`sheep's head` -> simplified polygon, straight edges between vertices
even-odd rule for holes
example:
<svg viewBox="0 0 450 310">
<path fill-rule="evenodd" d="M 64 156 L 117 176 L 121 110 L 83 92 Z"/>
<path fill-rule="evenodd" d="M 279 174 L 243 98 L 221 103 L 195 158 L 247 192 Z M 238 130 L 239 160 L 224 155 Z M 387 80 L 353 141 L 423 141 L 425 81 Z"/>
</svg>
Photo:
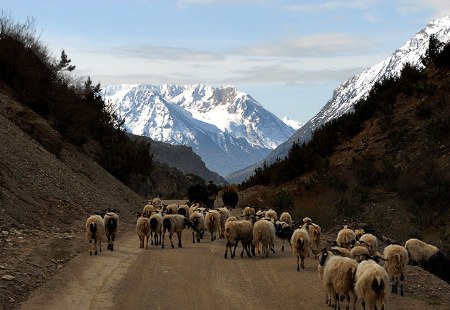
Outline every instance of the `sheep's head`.
<svg viewBox="0 0 450 310">
<path fill-rule="evenodd" d="M 325 263 L 329 255 L 329 253 L 327 249 L 325 248 L 321 250 L 321 253 L 319 257 L 319 262 L 320 266 L 324 266 Z"/>
</svg>

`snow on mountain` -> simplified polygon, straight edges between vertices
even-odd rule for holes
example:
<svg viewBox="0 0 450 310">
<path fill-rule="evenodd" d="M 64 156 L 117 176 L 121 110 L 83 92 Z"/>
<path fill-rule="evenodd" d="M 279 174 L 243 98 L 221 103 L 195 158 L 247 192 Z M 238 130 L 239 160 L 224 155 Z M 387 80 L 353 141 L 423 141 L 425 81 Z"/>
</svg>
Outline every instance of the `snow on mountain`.
<svg viewBox="0 0 450 310">
<path fill-rule="evenodd" d="M 287 125 L 296 130 L 300 129 L 302 126 L 303 125 L 299 122 L 295 120 L 290 119 L 286 116 L 282 118 L 282 121 Z"/>
<path fill-rule="evenodd" d="M 209 169 L 224 175 L 259 161 L 273 149 L 290 137 L 296 131 L 264 108 L 249 95 L 239 91 L 233 87 L 226 87 L 216 88 L 202 84 L 184 86 L 178 85 L 164 85 L 160 86 L 144 84 L 136 85 L 111 85 L 105 87 L 105 100 L 111 103 L 113 109 L 119 117 L 125 120 L 124 127 L 127 131 L 136 135 L 144 135 L 155 140 L 174 144 L 191 146 L 194 151 L 200 155 Z"/>
<path fill-rule="evenodd" d="M 390 57 L 354 76 L 342 84 L 334 91 L 333 96 L 319 112 L 296 132 L 285 142 L 281 144 L 275 149 L 262 161 L 246 168 L 242 170 L 226 176 L 227 181 L 240 182 L 250 175 L 256 167 L 262 164 L 263 162 L 270 163 L 279 158 L 283 158 L 287 156 L 289 150 L 294 142 L 303 142 L 309 140 L 314 130 L 329 121 L 353 110 L 354 104 L 359 100 L 366 97 L 375 83 L 391 76 L 398 76 L 406 63 L 409 63 L 414 66 L 423 67 L 420 60 L 428 48 L 429 40 L 431 35 L 435 35 L 438 40 L 445 43 L 450 41 L 450 15 L 430 22 L 411 39 L 393 53 Z"/>
</svg>

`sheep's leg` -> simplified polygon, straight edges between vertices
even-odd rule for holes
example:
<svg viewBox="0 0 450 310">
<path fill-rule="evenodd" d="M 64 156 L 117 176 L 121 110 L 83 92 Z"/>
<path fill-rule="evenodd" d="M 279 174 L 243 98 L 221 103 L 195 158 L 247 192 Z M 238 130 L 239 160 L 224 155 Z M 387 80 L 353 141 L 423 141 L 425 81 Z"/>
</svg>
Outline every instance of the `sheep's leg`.
<svg viewBox="0 0 450 310">
<path fill-rule="evenodd" d="M 229 247 L 229 243 L 227 241 L 226 246 L 226 250 L 224 254 L 224 258 L 227 259 L 227 256 Z"/>
<path fill-rule="evenodd" d="M 300 271 L 300 257 L 298 253 L 297 254 L 296 256 L 297 260 L 297 271 Z"/>
<path fill-rule="evenodd" d="M 161 245 L 162 243 L 162 248 L 164 248 L 165 233 L 165 230 L 162 235 L 162 242 Z"/>
<path fill-rule="evenodd" d="M 171 247 L 174 248 L 173 239 L 172 238 L 173 234 L 172 231 L 169 235 L 169 238 L 171 243 Z"/>
<path fill-rule="evenodd" d="M 178 247 L 181 248 L 182 246 L 181 239 L 181 235 L 182 233 L 181 232 L 177 232 L 178 242 Z"/>
<path fill-rule="evenodd" d="M 195 242 L 195 231 L 193 231 L 192 234 L 192 240 L 194 244 Z"/>
<path fill-rule="evenodd" d="M 244 248 L 242 252 L 241 255 L 242 258 L 243 256 L 243 252 L 245 248 L 245 250 L 246 252 L 248 257 L 251 258 L 252 256 L 250 252 L 251 248 L 251 243 L 247 242 L 243 243 Z"/>
</svg>

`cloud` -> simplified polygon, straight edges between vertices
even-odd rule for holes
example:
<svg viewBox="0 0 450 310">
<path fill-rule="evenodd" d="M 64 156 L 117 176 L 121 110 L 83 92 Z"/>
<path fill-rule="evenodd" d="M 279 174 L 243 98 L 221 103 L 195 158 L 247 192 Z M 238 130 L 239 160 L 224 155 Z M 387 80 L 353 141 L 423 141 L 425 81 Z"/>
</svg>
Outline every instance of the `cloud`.
<svg viewBox="0 0 450 310">
<path fill-rule="evenodd" d="M 402 14 L 407 15 L 415 13 L 419 13 L 425 10 L 430 10 L 435 11 L 434 18 L 439 18 L 445 15 L 450 15 L 450 4 L 448 1 L 436 0 L 398 0 L 398 11 Z"/>
<path fill-rule="evenodd" d="M 361 38 L 335 33 L 336 34 L 330 33 L 326 34 L 321 34 L 299 37 L 293 37 L 271 42 L 267 42 L 245 47 L 235 51 L 238 54 L 265 57 L 324 57 L 335 56 L 341 54 L 358 54 L 365 53 L 370 48 L 370 44 L 368 41 Z"/>
<path fill-rule="evenodd" d="M 173 61 L 177 60 L 192 61 L 210 61 L 223 59 L 223 56 L 217 53 L 207 51 L 197 50 L 185 47 L 162 46 L 152 45 L 122 45 L 124 46 L 113 47 L 106 51 L 108 53 L 120 55 L 124 57 L 135 58 L 139 58 L 151 60 L 158 60 Z"/>
<path fill-rule="evenodd" d="M 252 84 L 268 83 L 287 84 L 304 84 L 314 82 L 322 82 L 326 80 L 339 81 L 341 82 L 362 71 L 365 68 L 357 67 L 353 67 L 338 69 L 316 69 L 312 68 L 306 69 L 302 69 L 298 67 L 287 67 L 284 65 L 268 65 L 270 66 L 250 67 L 241 70 L 237 69 L 231 72 L 234 77 L 223 80 L 227 83 L 243 84 L 241 83 Z"/>
<path fill-rule="evenodd" d="M 374 1 L 372 0 L 347 0 L 343 1 L 327 1 L 320 3 L 300 4 L 296 4 L 286 5 L 285 9 L 292 11 L 312 12 L 329 11 L 333 10 L 350 9 L 356 9 L 363 10 L 367 9 L 371 6 Z"/>
</svg>

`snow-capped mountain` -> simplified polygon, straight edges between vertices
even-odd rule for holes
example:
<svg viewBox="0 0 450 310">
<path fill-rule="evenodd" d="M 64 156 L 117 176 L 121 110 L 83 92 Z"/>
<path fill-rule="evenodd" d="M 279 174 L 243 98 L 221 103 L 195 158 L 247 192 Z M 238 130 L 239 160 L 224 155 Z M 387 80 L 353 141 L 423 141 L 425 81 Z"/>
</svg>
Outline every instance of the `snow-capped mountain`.
<svg viewBox="0 0 450 310">
<path fill-rule="evenodd" d="M 119 117 L 125 120 L 124 127 L 128 132 L 149 137 L 155 140 L 174 144 L 191 146 L 194 151 L 203 159 L 209 169 L 225 175 L 259 161 L 281 143 L 286 140 L 296 131 L 265 109 L 250 96 L 232 87 L 226 87 L 216 88 L 202 84 L 184 86 L 178 85 L 164 85 L 160 86 L 145 84 L 138 85 L 114 85 L 106 86 L 104 96 L 106 101 L 111 103 L 113 109 Z"/>
<path fill-rule="evenodd" d="M 287 125 L 291 127 L 296 130 L 300 129 L 302 126 L 303 125 L 299 122 L 295 120 L 293 120 L 285 116 L 285 117 L 282 118 L 282 121 Z"/>
<path fill-rule="evenodd" d="M 268 155 L 263 161 L 227 176 L 226 177 L 227 181 L 240 182 L 250 175 L 256 167 L 262 164 L 263 162 L 270 163 L 277 159 L 286 157 L 293 143 L 299 141 L 300 143 L 309 140 L 314 130 L 329 121 L 353 110 L 353 106 L 359 100 L 366 97 L 375 83 L 391 76 L 398 76 L 406 63 L 409 63 L 414 66 L 422 67 L 421 58 L 428 49 L 429 40 L 431 35 L 435 35 L 438 40 L 446 43 L 450 41 L 450 16 L 447 16 L 430 22 L 411 39 L 393 53 L 390 57 L 354 76 L 335 89 L 332 97 L 320 111 L 285 142 L 281 144 Z"/>
</svg>

